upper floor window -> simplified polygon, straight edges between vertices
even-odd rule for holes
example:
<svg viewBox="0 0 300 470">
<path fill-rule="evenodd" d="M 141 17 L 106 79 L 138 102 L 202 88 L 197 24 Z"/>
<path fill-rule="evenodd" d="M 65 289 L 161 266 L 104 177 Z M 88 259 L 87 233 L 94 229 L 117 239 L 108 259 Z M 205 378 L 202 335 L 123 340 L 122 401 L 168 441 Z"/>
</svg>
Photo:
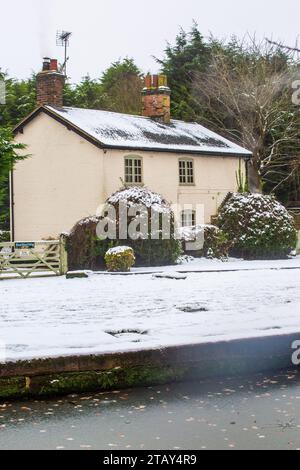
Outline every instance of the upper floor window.
<svg viewBox="0 0 300 470">
<path fill-rule="evenodd" d="M 193 160 L 192 160 L 182 159 L 184 160 L 179 160 L 179 178 L 180 184 L 194 184 L 194 164 Z"/>
<path fill-rule="evenodd" d="M 138 157 L 126 157 L 125 160 L 125 183 L 130 184 L 142 184 L 142 159 Z"/>
</svg>

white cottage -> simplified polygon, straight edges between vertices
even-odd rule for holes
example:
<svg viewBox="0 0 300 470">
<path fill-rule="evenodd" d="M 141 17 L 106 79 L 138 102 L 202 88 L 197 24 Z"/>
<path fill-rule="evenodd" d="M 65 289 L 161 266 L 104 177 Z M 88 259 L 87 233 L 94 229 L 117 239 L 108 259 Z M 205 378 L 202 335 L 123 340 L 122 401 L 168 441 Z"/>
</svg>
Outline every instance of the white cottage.
<svg viewBox="0 0 300 470">
<path fill-rule="evenodd" d="M 43 69 L 37 78 L 38 108 L 15 128 L 15 140 L 26 144 L 30 158 L 18 163 L 11 176 L 11 226 L 13 240 L 26 241 L 56 237 L 62 232 L 68 231 L 79 219 L 95 214 L 100 204 L 104 203 L 109 196 L 120 188 L 123 181 L 128 185 L 145 185 L 150 189 L 163 195 L 170 203 L 195 206 L 204 204 L 204 223 L 209 223 L 228 192 L 237 190 L 236 172 L 251 156 L 250 152 L 196 123 L 189 123 L 170 119 L 170 92 L 165 77 L 148 76 L 142 94 L 143 116 L 134 116 L 104 111 L 64 107 L 62 99 L 64 76 L 57 70 L 57 61 L 45 59 Z M 193 210 L 181 215 L 182 223 L 193 224 Z"/>
</svg>

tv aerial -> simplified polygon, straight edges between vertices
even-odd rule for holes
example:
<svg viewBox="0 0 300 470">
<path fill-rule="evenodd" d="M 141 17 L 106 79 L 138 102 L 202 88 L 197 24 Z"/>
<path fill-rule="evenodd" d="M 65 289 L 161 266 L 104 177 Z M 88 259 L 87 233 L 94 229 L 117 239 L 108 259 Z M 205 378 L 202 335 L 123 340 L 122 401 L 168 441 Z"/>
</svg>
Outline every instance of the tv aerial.
<svg viewBox="0 0 300 470">
<path fill-rule="evenodd" d="M 68 49 L 72 32 L 62 31 L 57 31 L 56 40 L 56 45 L 60 47 L 64 47 L 64 54 L 65 52 L 64 58 L 64 62 L 62 66 L 61 70 L 66 76 L 67 74 L 67 64 L 69 60 L 68 53 Z"/>
</svg>

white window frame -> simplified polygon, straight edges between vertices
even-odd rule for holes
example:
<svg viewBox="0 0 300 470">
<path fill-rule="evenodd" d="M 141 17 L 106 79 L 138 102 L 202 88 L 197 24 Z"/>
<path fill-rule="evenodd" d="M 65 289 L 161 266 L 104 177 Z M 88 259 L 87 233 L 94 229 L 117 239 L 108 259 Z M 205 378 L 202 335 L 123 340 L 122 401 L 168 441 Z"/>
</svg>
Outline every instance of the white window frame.
<svg viewBox="0 0 300 470">
<path fill-rule="evenodd" d="M 194 164 L 194 160 L 192 159 L 184 158 L 180 158 L 179 161 L 179 184 L 185 186 L 194 186 L 195 184 Z"/>
<path fill-rule="evenodd" d="M 137 155 L 132 155 L 130 156 L 125 156 L 124 159 L 125 181 L 126 185 L 142 185 L 143 183 L 143 158 Z M 131 169 L 132 167 L 132 173 L 130 176 L 129 171 L 128 172 L 129 167 L 127 164 L 128 160 L 132 162 Z M 136 162 L 140 162 L 140 164 L 137 168 L 136 163 Z M 140 168 L 140 173 L 136 170 Z M 129 180 L 132 179 L 132 181 Z"/>
<path fill-rule="evenodd" d="M 191 227 L 196 225 L 196 211 L 192 210 L 183 210 L 180 215 L 180 219 L 181 227 Z"/>
</svg>

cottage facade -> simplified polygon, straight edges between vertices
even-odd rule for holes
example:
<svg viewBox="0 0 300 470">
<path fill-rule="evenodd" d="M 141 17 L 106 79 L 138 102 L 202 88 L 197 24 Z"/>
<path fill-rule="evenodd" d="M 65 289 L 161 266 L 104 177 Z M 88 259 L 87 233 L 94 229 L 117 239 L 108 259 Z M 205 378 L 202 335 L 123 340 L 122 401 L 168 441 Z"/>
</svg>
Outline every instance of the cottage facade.
<svg viewBox="0 0 300 470">
<path fill-rule="evenodd" d="M 252 154 L 198 124 L 170 120 L 170 93 L 164 77 L 147 77 L 143 97 L 143 116 L 133 116 L 103 111 L 68 108 L 61 106 L 62 76 L 57 70 L 56 61 L 50 61 L 38 78 L 38 108 L 15 128 L 15 140 L 27 145 L 27 151 L 31 156 L 17 165 L 11 176 L 11 223 L 13 240 L 26 241 L 54 238 L 63 232 L 70 230 L 76 222 L 85 217 L 95 215 L 107 198 L 124 184 L 143 185 L 160 194 L 172 204 L 187 205 L 192 208 L 179 215 L 181 224 L 191 224 L 195 222 L 192 207 L 203 205 L 203 222 L 209 223 L 228 192 L 236 190 L 236 173 Z"/>
</svg>

